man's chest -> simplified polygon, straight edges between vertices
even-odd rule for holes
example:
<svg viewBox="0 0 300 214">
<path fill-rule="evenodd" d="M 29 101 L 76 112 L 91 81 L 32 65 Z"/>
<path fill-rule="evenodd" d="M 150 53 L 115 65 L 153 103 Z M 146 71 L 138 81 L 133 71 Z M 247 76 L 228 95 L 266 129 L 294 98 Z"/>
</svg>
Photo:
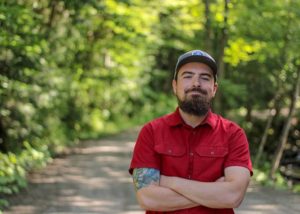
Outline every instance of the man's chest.
<svg viewBox="0 0 300 214">
<path fill-rule="evenodd" d="M 224 175 L 224 166 L 228 152 L 228 141 L 226 133 L 215 133 L 211 130 L 205 129 L 199 129 L 197 130 L 184 130 L 169 132 L 165 131 L 156 136 L 155 137 L 154 149 L 160 160 L 161 172 L 162 174 L 170 176 L 177 176 L 189 179 L 203 181 L 214 181 Z"/>
</svg>

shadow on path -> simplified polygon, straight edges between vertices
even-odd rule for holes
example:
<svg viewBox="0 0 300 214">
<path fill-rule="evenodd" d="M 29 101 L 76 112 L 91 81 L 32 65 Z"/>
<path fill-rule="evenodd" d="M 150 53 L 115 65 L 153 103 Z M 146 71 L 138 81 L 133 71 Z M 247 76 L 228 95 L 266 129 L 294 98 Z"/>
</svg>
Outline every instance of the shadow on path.
<svg viewBox="0 0 300 214">
<path fill-rule="evenodd" d="M 131 154 L 137 134 L 137 130 L 133 130 L 113 136 L 107 137 L 98 141 L 88 141 L 84 142 L 69 155 L 63 158 L 57 158 L 47 167 L 41 171 L 33 174 L 30 177 L 28 188 L 24 190 L 19 194 L 9 198 L 11 206 L 4 214 L 80 214 L 96 213 L 103 214 L 143 214 L 136 202 L 131 178 L 127 170 L 130 162 Z M 256 186 L 251 186 L 241 207 L 235 211 L 238 214 L 280 214 L 278 213 L 293 214 L 300 213 L 300 196 L 289 192 L 277 191 Z"/>
</svg>

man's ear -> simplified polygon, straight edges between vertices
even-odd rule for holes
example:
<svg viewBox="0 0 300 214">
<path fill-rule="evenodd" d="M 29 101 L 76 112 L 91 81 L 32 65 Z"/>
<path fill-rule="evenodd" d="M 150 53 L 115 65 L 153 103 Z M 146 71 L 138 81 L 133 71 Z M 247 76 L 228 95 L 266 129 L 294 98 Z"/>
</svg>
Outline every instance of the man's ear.
<svg viewBox="0 0 300 214">
<path fill-rule="evenodd" d="M 176 95 L 177 81 L 173 79 L 172 83 L 173 93 Z"/>
<path fill-rule="evenodd" d="M 214 98 L 217 91 L 218 87 L 218 83 L 216 81 L 214 84 L 213 95 Z"/>
</svg>

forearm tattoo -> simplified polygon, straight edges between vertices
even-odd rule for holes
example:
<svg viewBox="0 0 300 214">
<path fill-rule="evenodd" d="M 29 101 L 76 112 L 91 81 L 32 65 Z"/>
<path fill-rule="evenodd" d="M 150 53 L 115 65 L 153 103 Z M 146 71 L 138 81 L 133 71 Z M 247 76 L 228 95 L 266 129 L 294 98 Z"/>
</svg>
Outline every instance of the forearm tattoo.
<svg viewBox="0 0 300 214">
<path fill-rule="evenodd" d="M 159 170 L 152 168 L 135 168 L 133 172 L 133 180 L 136 190 L 138 190 L 144 187 L 146 187 L 152 184 L 159 184 L 160 172 Z"/>
</svg>

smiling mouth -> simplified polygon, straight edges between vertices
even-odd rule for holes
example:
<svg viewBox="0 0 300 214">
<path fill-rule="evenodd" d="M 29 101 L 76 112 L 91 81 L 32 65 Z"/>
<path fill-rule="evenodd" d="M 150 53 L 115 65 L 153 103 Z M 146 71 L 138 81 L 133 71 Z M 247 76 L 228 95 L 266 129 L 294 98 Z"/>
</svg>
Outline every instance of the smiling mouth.
<svg viewBox="0 0 300 214">
<path fill-rule="evenodd" d="M 187 93 L 189 94 L 193 94 L 191 95 L 195 94 L 194 95 L 204 94 L 198 91 L 191 91 L 189 92 Z"/>
<path fill-rule="evenodd" d="M 187 94 L 189 94 L 193 96 L 194 95 L 200 96 L 199 95 L 205 96 L 207 94 L 202 93 L 204 92 L 193 90 L 195 91 L 188 91 Z"/>
<path fill-rule="evenodd" d="M 195 89 L 190 89 L 186 91 L 186 94 L 197 95 L 201 95 L 206 96 L 207 94 L 208 93 L 204 90 L 199 88 L 193 88 Z"/>
</svg>

